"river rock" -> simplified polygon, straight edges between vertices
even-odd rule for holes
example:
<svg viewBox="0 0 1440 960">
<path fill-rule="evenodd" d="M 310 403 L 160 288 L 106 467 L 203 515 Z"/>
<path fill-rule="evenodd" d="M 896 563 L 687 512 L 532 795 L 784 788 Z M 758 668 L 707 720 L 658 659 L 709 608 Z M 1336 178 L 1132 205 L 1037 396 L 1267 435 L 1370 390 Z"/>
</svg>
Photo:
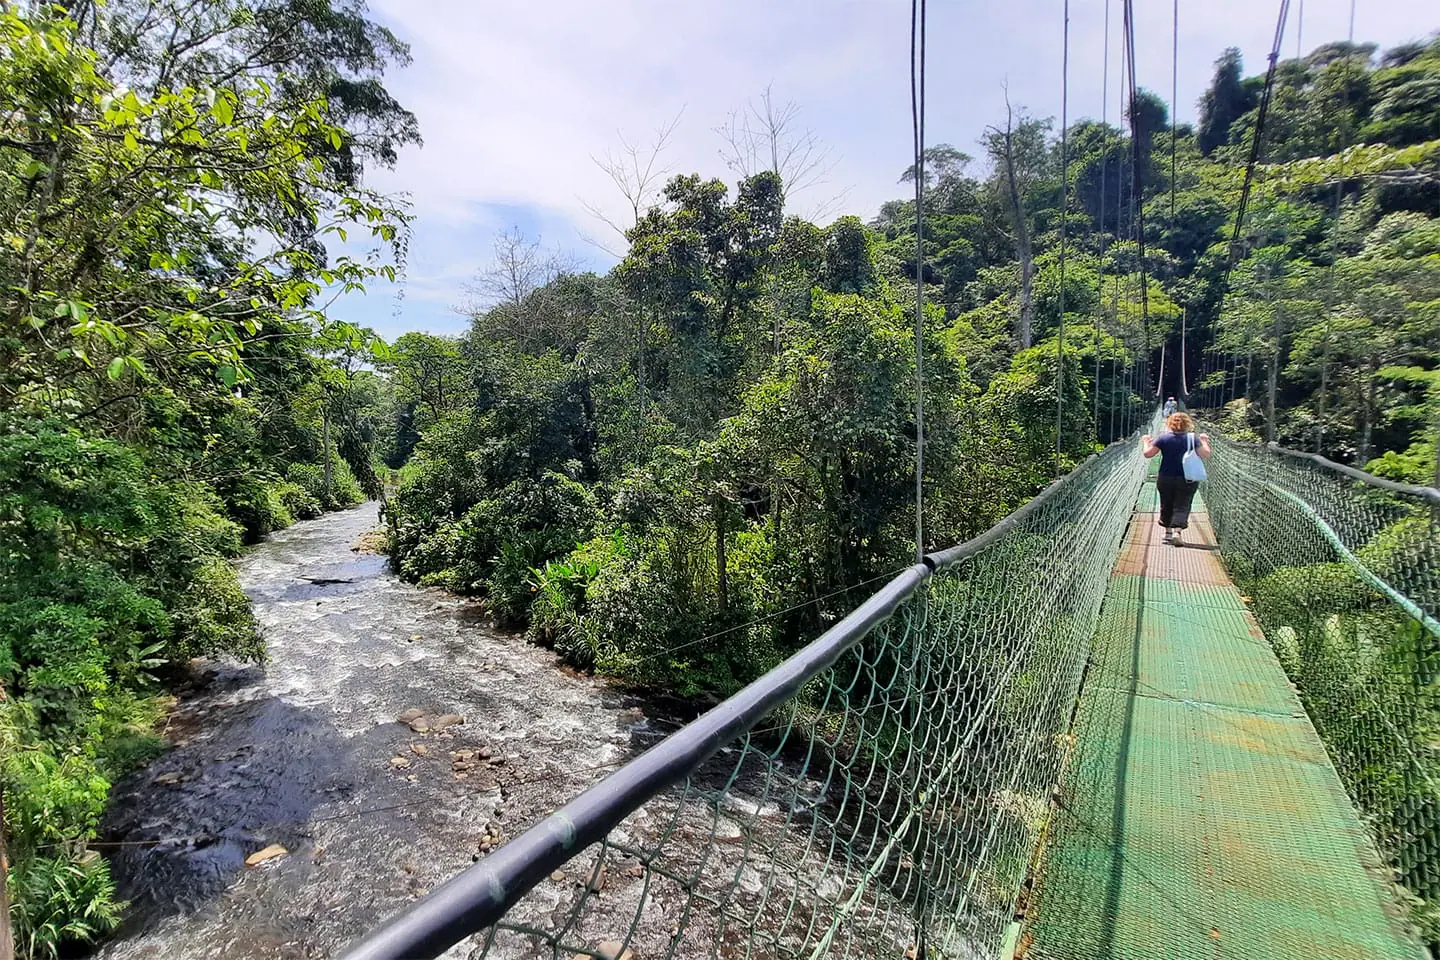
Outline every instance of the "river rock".
<svg viewBox="0 0 1440 960">
<path fill-rule="evenodd" d="M 253 867 L 285 855 L 289 852 L 285 847 L 279 844 L 272 844 L 246 857 L 245 866 Z"/>
<path fill-rule="evenodd" d="M 413 753 L 419 756 L 426 756 L 428 753 L 428 748 L 422 744 L 416 743 L 411 745 L 411 749 Z"/>
<path fill-rule="evenodd" d="M 390 765 L 395 768 L 400 769 L 406 768 L 411 765 L 411 761 L 407 757 L 397 755 L 391 758 Z"/>
<path fill-rule="evenodd" d="M 463 725 L 466 719 L 461 715 L 450 713 L 436 718 L 430 722 L 430 729 L 438 732 L 450 726 L 457 725 Z"/>
<path fill-rule="evenodd" d="M 408 724 L 424 716 L 424 711 L 418 708 L 409 708 L 402 713 L 397 717 L 397 721 L 401 723 Z"/>
<path fill-rule="evenodd" d="M 622 941 L 614 940 L 600 942 L 595 948 L 595 953 L 603 960 L 634 960 L 634 955 L 632 951 L 623 947 Z"/>
<path fill-rule="evenodd" d="M 423 734 L 428 733 L 431 729 L 430 724 L 423 718 L 419 718 L 412 721 L 409 725 L 412 731 L 418 734 Z"/>
</svg>

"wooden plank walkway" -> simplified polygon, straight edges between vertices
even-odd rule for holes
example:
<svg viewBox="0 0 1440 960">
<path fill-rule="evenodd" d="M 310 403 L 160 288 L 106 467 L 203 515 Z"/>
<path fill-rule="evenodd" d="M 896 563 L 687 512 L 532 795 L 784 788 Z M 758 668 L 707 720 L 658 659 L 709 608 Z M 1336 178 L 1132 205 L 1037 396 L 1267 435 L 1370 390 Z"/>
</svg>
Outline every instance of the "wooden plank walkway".
<svg viewBox="0 0 1440 960">
<path fill-rule="evenodd" d="M 1145 483 L 1108 590 L 1074 724 L 1075 745 L 1014 956 L 1028 960 L 1135 960 L 1139 958 L 1413 960 L 1424 954 L 1406 929 L 1376 852 L 1282 668 L 1221 564 L 1202 502 L 1198 501 L 1185 546 L 1163 544 L 1153 482 Z"/>
</svg>

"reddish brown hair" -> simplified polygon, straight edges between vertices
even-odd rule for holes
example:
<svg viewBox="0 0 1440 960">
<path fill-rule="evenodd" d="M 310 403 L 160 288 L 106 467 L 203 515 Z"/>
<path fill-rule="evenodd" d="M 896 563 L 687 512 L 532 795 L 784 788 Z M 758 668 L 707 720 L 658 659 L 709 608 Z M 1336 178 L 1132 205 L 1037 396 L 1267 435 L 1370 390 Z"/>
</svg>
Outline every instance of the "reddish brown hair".
<svg viewBox="0 0 1440 960">
<path fill-rule="evenodd" d="M 1183 412 L 1175 412 L 1167 417 L 1166 422 L 1166 426 L 1171 432 L 1178 433 L 1186 433 L 1193 432 L 1195 428 L 1195 422 L 1189 415 Z"/>
</svg>

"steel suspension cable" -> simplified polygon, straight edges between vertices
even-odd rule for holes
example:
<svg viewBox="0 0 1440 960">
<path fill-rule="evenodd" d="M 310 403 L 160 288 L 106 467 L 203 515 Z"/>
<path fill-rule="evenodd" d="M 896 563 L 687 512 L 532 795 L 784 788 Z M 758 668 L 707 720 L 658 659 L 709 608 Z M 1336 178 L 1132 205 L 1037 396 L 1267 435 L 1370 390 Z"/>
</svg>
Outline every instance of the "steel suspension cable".
<svg viewBox="0 0 1440 960">
<path fill-rule="evenodd" d="M 1172 0 L 1172 94 L 1170 108 L 1170 151 L 1169 226 L 1172 236 L 1172 244 L 1176 228 L 1177 155 L 1178 133 L 1177 105 L 1178 97 L 1178 0 Z M 1184 315 L 1182 311 L 1182 329 L 1180 354 L 1181 381 L 1179 395 L 1183 401 L 1186 393 L 1185 375 L 1185 356 Z M 1163 375 L 1162 383 L 1158 385 L 1163 392 Z"/>
<path fill-rule="evenodd" d="M 1265 80 L 1256 114 L 1255 125 L 1233 232 L 1231 241 L 1226 273 L 1226 288 L 1230 270 L 1236 261 L 1240 238 L 1252 188 L 1255 172 L 1261 153 L 1265 123 L 1271 101 L 1284 30 L 1289 8 L 1289 0 L 1281 0 Z"/>
<path fill-rule="evenodd" d="M 1116 194 L 1115 234 L 1117 241 L 1129 239 L 1133 236 L 1133 207 L 1126 217 L 1125 174 L 1125 156 L 1122 148 L 1117 158 L 1116 167 Z M 1130 401 L 1130 374 L 1134 359 L 1127 360 L 1125 372 L 1123 406 L 1120 405 L 1119 380 L 1113 378 L 1119 359 L 1117 355 L 1116 365 L 1112 365 L 1112 437 L 1128 434 L 1128 409 Z M 1123 326 L 1118 325 L 1122 292 L 1122 288 L 1128 293 L 1131 274 L 1127 269 L 1123 275 L 1117 271 L 1113 278 L 1112 301 L 1121 343 L 1127 351 L 1131 349 L 1129 339 Z M 1128 68 L 1128 63 L 1124 51 L 1123 25 L 1122 28 L 1117 108 L 1120 122 L 1124 123 Z M 1120 433 L 1113 432 L 1117 408 L 1119 412 Z"/>
<path fill-rule="evenodd" d="M 925 554 L 923 514 L 924 448 L 925 437 L 924 414 L 924 215 L 923 208 L 925 179 L 924 164 L 925 32 L 925 0 L 911 0 L 911 99 L 914 146 L 916 259 L 915 339 L 916 439 L 915 466 L 915 541 L 917 561 L 923 561 Z"/>
<path fill-rule="evenodd" d="M 1303 31 L 1304 9 L 1304 0 L 1299 0 L 1297 14 L 1296 59 L 1303 57 Z"/>
<path fill-rule="evenodd" d="M 1325 311 L 1324 334 L 1320 365 L 1320 380 L 1316 422 L 1315 453 L 1320 454 L 1324 452 L 1325 424 L 1327 415 L 1329 366 L 1332 331 L 1335 262 L 1338 258 L 1338 251 L 1332 249 L 1327 270 L 1327 280 L 1325 290 Z M 1353 49 L 1347 49 L 1345 59 L 1347 76 L 1343 91 L 1347 129 L 1349 124 L 1350 61 L 1353 55 Z M 1335 186 L 1333 216 L 1336 230 L 1339 228 L 1343 196 L 1343 180 L 1337 180 Z M 1351 0 L 1349 28 L 1347 44 L 1353 46 L 1355 0 Z"/>
<path fill-rule="evenodd" d="M 1099 396 L 1102 371 L 1101 348 L 1101 336 L 1104 311 L 1104 275 L 1106 250 L 1108 245 L 1105 230 L 1105 220 L 1106 194 L 1108 181 L 1105 156 L 1102 152 L 1100 169 L 1099 238 L 1100 245 L 1097 275 L 1097 308 L 1093 341 L 1095 372 L 1093 387 L 1093 410 L 1092 415 L 1095 435 L 1099 437 Z M 1102 137 L 1108 128 L 1108 82 L 1110 14 L 1110 0 L 1105 0 L 1102 64 Z"/>
<path fill-rule="evenodd" d="M 1136 78 L 1136 67 L 1133 0 L 1124 0 L 1125 26 L 1125 49 L 1128 66 L 1129 117 L 1131 130 L 1132 175 L 1133 179 L 1131 202 L 1134 210 L 1140 287 L 1142 348 L 1141 369 L 1142 381 L 1147 391 L 1149 386 L 1148 366 L 1150 349 L 1148 330 L 1148 280 L 1145 261 L 1145 240 L 1143 198 L 1143 175 L 1139 120 L 1137 114 L 1138 88 Z"/>
<path fill-rule="evenodd" d="M 1061 121 L 1062 202 L 1060 212 L 1059 285 L 1058 301 L 1059 317 L 1057 360 L 1056 439 L 1054 473 L 1057 478 L 1060 474 L 1063 445 L 1063 410 L 1065 377 L 1064 356 L 1066 330 L 1065 299 L 1068 203 L 1068 61 L 1069 39 L 1069 0 L 1064 0 L 1062 18 L 1062 113 Z"/>
</svg>

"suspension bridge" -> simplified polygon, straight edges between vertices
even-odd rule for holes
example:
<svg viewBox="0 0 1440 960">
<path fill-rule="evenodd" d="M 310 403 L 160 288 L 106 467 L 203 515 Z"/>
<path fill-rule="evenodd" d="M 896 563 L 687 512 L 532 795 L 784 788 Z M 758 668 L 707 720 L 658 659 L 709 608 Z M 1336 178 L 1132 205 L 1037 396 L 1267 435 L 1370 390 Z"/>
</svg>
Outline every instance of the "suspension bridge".
<svg viewBox="0 0 1440 960">
<path fill-rule="evenodd" d="M 351 960 L 449 956 L 632 959 L 683 957 L 1130 960 L 1130 958 L 1426 958 L 1440 944 L 1440 490 L 1391 483 L 1311 454 L 1219 440 L 1183 547 L 1161 542 L 1151 465 L 1140 454 L 1135 407 L 1165 384 L 1166 343 L 1151 344 L 1139 152 L 1133 154 L 1127 235 L 1137 245 L 1141 343 L 1124 373 L 1123 402 L 1110 403 L 1109 445 L 979 538 L 926 554 L 923 523 L 924 389 L 916 389 L 916 561 L 792 658 L 594 785 L 352 945 Z M 912 0 L 912 105 L 917 263 L 924 262 L 925 0 Z M 1231 261 L 1242 246 L 1243 227 L 1288 10 L 1282 0 L 1231 239 Z M 1136 100 L 1134 5 L 1124 2 L 1121 90 L 1126 103 Z M 1069 3 L 1064 4 L 1061 134 L 1062 191 L 1068 190 Z M 916 377 L 923 366 L 924 270 L 916 269 Z M 1094 430 L 1101 426 L 1100 320 L 1095 323 Z M 1177 351 L 1179 396 L 1188 397 L 1186 318 Z M 1054 428 L 1057 470 L 1065 446 L 1061 384 Z M 1063 379 L 1066 325 L 1060 300 L 1057 376 Z M 1178 3 L 1173 22 L 1171 112 L 1175 109 Z M 1060 219 L 1059 271 L 1065 296 L 1066 218 Z M 1123 182 L 1117 182 L 1114 223 L 1122 229 Z M 1158 348 L 1161 370 L 1152 380 L 1148 363 Z M 1110 393 L 1122 379 L 1111 359 Z M 1173 142 L 1170 217 L 1175 218 Z"/>
<path fill-rule="evenodd" d="M 1388 482 L 1307 454 L 1218 440 L 1186 545 L 1161 543 L 1150 464 L 1132 438 L 1110 445 L 981 537 L 916 562 L 791 659 L 593 786 L 355 944 L 351 958 L 430 957 L 464 941 L 456 957 L 1094 958 L 1419 958 L 1433 941 L 1440 898 L 1440 764 L 1434 743 L 1440 724 L 1440 491 Z"/>
</svg>

